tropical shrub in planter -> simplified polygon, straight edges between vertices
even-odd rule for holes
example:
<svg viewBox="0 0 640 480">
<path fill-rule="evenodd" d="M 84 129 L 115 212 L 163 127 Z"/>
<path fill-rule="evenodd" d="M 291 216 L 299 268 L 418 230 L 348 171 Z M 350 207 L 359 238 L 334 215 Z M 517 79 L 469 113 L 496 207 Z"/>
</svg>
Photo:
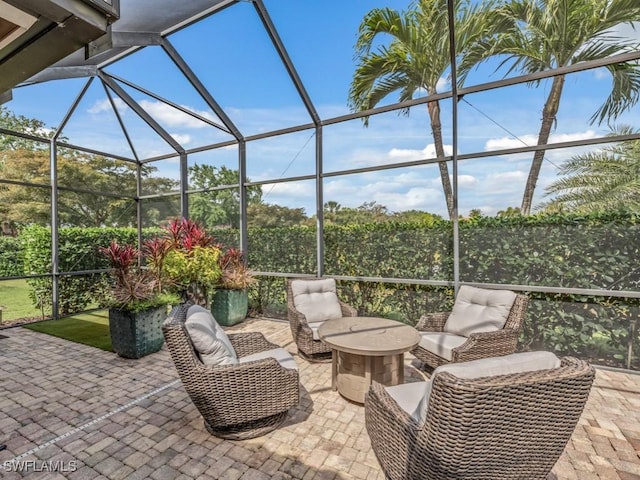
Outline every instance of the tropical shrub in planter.
<svg viewBox="0 0 640 480">
<path fill-rule="evenodd" d="M 140 256 L 139 250 L 131 245 L 121 245 L 113 240 L 109 247 L 99 249 L 110 261 L 113 268 L 113 282 L 109 312 L 109 324 L 112 347 L 117 354 L 126 358 L 138 358 L 160 350 L 164 341 L 161 329 L 162 323 L 166 317 L 168 306 L 180 302 L 177 295 L 164 292 L 161 286 L 161 282 L 154 271 L 144 269 L 139 266 Z"/>
<path fill-rule="evenodd" d="M 215 243 L 214 238 L 206 233 L 204 229 L 194 221 L 182 218 L 173 220 L 164 230 L 164 235 L 146 243 L 150 267 L 155 272 L 165 288 L 169 288 L 178 292 L 183 301 L 188 301 L 208 307 L 210 294 L 220 280 L 222 272 L 218 262 L 221 252 L 220 246 Z"/>
<path fill-rule="evenodd" d="M 228 248 L 220 255 L 218 263 L 222 272 L 214 294 L 212 298 L 211 312 L 219 323 L 226 326 L 237 324 L 246 318 L 248 307 L 248 286 L 256 282 L 252 271 L 246 265 L 242 251 L 234 248 Z"/>
</svg>

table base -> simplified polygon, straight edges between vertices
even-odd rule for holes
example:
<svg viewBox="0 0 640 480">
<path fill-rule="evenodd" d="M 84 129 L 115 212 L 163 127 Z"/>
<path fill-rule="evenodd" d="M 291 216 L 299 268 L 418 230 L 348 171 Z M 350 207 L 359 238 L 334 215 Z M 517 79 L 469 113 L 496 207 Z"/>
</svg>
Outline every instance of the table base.
<svg viewBox="0 0 640 480">
<path fill-rule="evenodd" d="M 404 354 L 381 356 L 367 356 L 333 350 L 332 373 L 332 387 L 347 399 L 359 403 L 364 403 L 364 398 L 373 380 L 388 386 L 404 383 Z"/>
</svg>

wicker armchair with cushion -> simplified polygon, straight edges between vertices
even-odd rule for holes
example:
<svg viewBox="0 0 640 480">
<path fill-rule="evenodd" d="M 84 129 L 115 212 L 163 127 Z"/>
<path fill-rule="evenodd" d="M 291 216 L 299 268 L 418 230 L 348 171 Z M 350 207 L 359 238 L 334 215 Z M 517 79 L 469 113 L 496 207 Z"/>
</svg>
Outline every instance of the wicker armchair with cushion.
<svg viewBox="0 0 640 480">
<path fill-rule="evenodd" d="M 515 352 L 519 336 L 523 329 L 528 297 L 508 290 L 490 290 L 463 285 L 460 288 L 451 312 L 422 315 L 416 326 L 422 337 L 420 343 L 411 353 L 429 367 L 435 368 L 443 364 L 468 361 L 483 358 L 507 355 Z"/>
<path fill-rule="evenodd" d="M 227 334 L 217 323 L 209 311 L 199 306 L 186 304 L 174 308 L 162 327 L 167 346 L 184 387 L 193 402 L 203 417 L 207 431 L 218 437 L 237 440 L 251 438 L 265 434 L 275 429 L 285 420 L 288 410 L 299 403 L 300 389 L 299 376 L 296 362 L 287 351 L 270 342 L 259 332 Z"/>
<path fill-rule="evenodd" d="M 335 280 L 331 278 L 322 279 L 315 278 L 311 279 L 289 279 L 287 283 L 287 295 L 288 317 L 293 338 L 297 345 L 300 353 L 309 360 L 316 361 L 331 361 L 331 348 L 321 341 L 317 332 L 318 328 L 324 321 L 337 318 L 358 316 L 356 309 L 338 299 Z"/>
<path fill-rule="evenodd" d="M 365 419 L 373 450 L 387 478 L 394 480 L 535 480 L 555 478 L 551 471 L 567 444 L 583 411 L 594 377 L 594 369 L 585 362 L 569 357 L 560 360 L 550 352 L 528 352 L 437 367 L 429 381 L 386 387 L 378 383 L 372 385 L 365 400 Z"/>
</svg>

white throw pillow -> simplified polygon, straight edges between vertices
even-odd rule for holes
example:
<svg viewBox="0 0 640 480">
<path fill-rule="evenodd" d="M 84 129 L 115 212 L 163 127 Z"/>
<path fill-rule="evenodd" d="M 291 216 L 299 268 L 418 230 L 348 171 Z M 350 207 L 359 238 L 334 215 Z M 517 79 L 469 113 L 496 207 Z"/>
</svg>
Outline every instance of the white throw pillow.
<svg viewBox="0 0 640 480">
<path fill-rule="evenodd" d="M 335 280 L 328 277 L 328 279 L 312 280 L 293 280 L 291 286 L 293 297 L 293 302 L 296 309 L 305 316 L 308 323 L 320 322 L 332 319 L 342 318 L 342 312 L 337 295 Z"/>
<path fill-rule="evenodd" d="M 502 329 L 505 324 L 516 297 L 514 292 L 507 290 L 494 290 L 484 289 L 463 285 L 459 290 L 452 311 L 443 328 L 444 331 L 467 337 L 473 333 L 490 332 Z"/>
<path fill-rule="evenodd" d="M 190 337 L 195 349 L 198 353 L 203 363 L 209 365 L 232 365 L 238 363 L 237 355 L 226 333 L 218 324 L 215 320 L 210 311 L 198 305 L 194 305 L 188 309 L 185 324 L 186 329 Z"/>
<path fill-rule="evenodd" d="M 439 373 L 447 372 L 459 378 L 469 379 L 511 374 L 558 368 L 562 365 L 557 356 L 551 352 L 545 351 L 516 353 L 498 357 L 492 357 L 465 362 L 442 365 L 436 368 L 427 384 L 424 396 L 418 404 L 415 411 L 411 414 L 421 426 L 426 418 L 433 380 Z"/>
</svg>

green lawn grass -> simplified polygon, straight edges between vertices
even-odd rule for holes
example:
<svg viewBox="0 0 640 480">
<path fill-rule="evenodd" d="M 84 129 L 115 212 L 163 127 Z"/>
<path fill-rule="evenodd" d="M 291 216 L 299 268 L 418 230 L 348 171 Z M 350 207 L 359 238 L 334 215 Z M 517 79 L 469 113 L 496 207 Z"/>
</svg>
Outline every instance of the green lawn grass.
<svg viewBox="0 0 640 480">
<path fill-rule="evenodd" d="M 37 317 L 42 318 L 42 312 L 39 308 L 34 306 L 29 294 L 31 290 L 25 279 L 18 280 L 6 280 L 0 281 L 0 306 L 2 306 L 2 321 L 16 320 L 22 318 L 30 318 Z M 47 310 L 44 314 L 50 314 Z"/>
<path fill-rule="evenodd" d="M 95 347 L 107 351 L 113 351 L 110 338 L 108 320 L 108 311 L 103 310 L 94 312 L 79 314 L 57 320 L 52 320 L 26 325 L 24 327 L 32 330 L 79 343 Z"/>
</svg>

